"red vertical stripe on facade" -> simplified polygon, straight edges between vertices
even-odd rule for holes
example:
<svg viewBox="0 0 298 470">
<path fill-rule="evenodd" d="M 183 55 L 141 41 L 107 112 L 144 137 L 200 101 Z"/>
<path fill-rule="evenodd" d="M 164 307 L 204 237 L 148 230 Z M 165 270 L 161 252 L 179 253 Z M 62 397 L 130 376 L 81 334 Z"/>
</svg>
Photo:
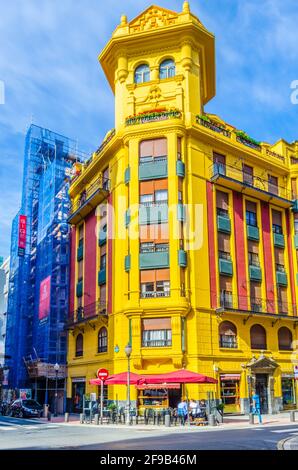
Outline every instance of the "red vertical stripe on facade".
<svg viewBox="0 0 298 470">
<path fill-rule="evenodd" d="M 211 308 L 217 308 L 217 300 L 216 277 L 216 264 L 217 258 L 215 255 L 215 238 L 214 215 L 213 190 L 212 191 L 213 186 L 211 182 L 207 182 L 207 189 L 206 187 L 207 195 L 207 210 L 208 232 L 209 256 L 209 265 L 210 287 L 210 296 Z"/>
<path fill-rule="evenodd" d="M 70 233 L 70 262 L 69 267 L 70 271 L 69 276 L 70 281 L 69 294 L 69 317 L 72 317 L 74 315 L 75 295 L 75 276 L 76 254 L 76 228 L 72 226 Z"/>
<path fill-rule="evenodd" d="M 113 197 L 111 193 L 108 198 L 108 208 L 107 212 L 108 220 L 107 237 L 108 235 L 107 246 L 108 259 L 107 274 L 107 312 L 112 313 L 113 304 L 112 306 L 113 285 L 113 233 L 114 229 L 113 224 Z"/>
<path fill-rule="evenodd" d="M 85 218 L 85 232 L 84 255 L 84 307 L 85 307 L 96 302 L 96 296 L 97 274 L 96 266 L 97 248 L 97 240 L 96 227 L 97 221 L 95 211 L 93 211 Z"/>
<path fill-rule="evenodd" d="M 247 276 L 246 264 L 245 249 L 244 219 L 243 214 L 243 198 L 242 194 L 237 192 L 233 192 L 234 223 L 236 255 L 237 282 L 238 296 L 238 308 L 242 310 L 247 310 L 248 308 Z"/>
<path fill-rule="evenodd" d="M 263 239 L 264 260 L 265 274 L 266 287 L 267 309 L 268 313 L 274 313 L 275 310 L 274 305 L 274 284 L 273 265 L 272 252 L 271 233 L 270 218 L 269 205 L 266 203 L 262 203 L 261 208 L 262 227 Z"/>
<path fill-rule="evenodd" d="M 289 260 L 290 284 L 291 290 L 291 294 L 293 309 L 293 314 L 297 316 L 296 300 L 295 287 L 294 268 L 293 259 L 292 240 L 290 228 L 290 214 L 288 209 L 286 212 L 286 220 L 287 236 L 288 252 Z"/>
</svg>

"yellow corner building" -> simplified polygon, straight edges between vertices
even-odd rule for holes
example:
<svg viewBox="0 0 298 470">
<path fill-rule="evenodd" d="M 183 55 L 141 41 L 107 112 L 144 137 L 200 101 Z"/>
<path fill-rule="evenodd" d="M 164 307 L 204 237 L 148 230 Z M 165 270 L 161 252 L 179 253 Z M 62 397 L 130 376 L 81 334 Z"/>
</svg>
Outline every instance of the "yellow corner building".
<svg viewBox="0 0 298 470">
<path fill-rule="evenodd" d="M 184 2 L 182 12 L 178 13 L 152 5 L 129 23 L 125 15 L 98 58 L 115 96 L 115 129 L 109 132 L 99 148 L 74 177 L 70 189 L 72 204 L 69 221 L 72 226 L 71 269 L 67 395 L 74 411 L 81 411 L 83 394 L 99 391 L 88 382 L 95 378 L 98 369 L 105 368 L 112 374 L 127 371 L 126 344 L 132 344 L 131 371 L 140 374 L 165 373 L 184 368 L 210 376 L 218 380 L 216 385 L 188 385 L 182 389 L 174 384 L 162 390 L 153 387 L 141 390 L 131 386 L 131 399 L 140 409 L 150 406 L 176 406 L 182 394 L 195 399 L 205 399 L 212 396 L 223 403 L 225 412 L 248 413 L 251 395 L 255 390 L 261 396 L 262 413 L 273 413 L 296 407 L 298 390 L 295 378 L 295 354 L 298 328 L 297 305 L 298 202 L 297 191 L 298 163 L 298 142 L 290 144 L 282 140 L 273 145 L 258 142 L 216 116 L 204 113 L 204 107 L 215 95 L 215 38 L 191 12 L 188 2 Z M 105 398 L 125 404 L 126 386 L 116 385 L 105 388 Z"/>
</svg>

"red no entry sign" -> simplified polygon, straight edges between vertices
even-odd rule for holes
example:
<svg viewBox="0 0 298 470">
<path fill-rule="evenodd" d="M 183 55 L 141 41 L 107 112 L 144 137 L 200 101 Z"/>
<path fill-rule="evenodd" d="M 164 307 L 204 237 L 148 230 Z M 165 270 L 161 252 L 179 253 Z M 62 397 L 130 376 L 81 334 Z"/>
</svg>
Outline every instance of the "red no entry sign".
<svg viewBox="0 0 298 470">
<path fill-rule="evenodd" d="M 98 379 L 102 380 L 103 381 L 108 378 L 109 374 L 108 370 L 104 369 L 100 369 L 97 371 L 97 375 Z"/>
</svg>

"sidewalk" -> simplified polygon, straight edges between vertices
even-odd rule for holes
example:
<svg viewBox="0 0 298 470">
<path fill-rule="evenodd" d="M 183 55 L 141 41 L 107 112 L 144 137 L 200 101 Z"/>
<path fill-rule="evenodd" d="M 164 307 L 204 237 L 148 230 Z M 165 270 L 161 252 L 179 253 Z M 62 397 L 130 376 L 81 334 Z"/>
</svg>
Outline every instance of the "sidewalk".
<svg viewBox="0 0 298 470">
<path fill-rule="evenodd" d="M 137 429 L 141 431 L 146 430 L 151 430 L 162 429 L 169 432 L 174 431 L 186 432 L 193 431 L 206 431 L 242 429 L 251 429 L 255 427 L 266 426 L 266 427 L 277 426 L 287 426 L 294 423 L 290 421 L 290 413 L 286 412 L 284 413 L 269 415 L 262 415 L 262 424 L 259 424 L 257 415 L 254 419 L 255 424 L 253 425 L 249 423 L 249 417 L 246 415 L 232 415 L 224 416 L 224 423 L 216 426 L 196 426 L 192 425 L 178 426 L 165 427 L 164 425 L 158 425 L 148 424 L 150 425 L 141 424 L 130 426 L 123 424 L 103 424 L 103 427 L 119 429 Z M 65 424 L 64 415 L 61 415 L 57 417 L 52 417 L 50 422 L 45 418 L 41 418 L 40 421 L 46 423 L 55 423 L 67 426 L 73 425 L 77 426 L 94 427 L 95 423 L 88 423 L 80 424 L 79 416 L 74 414 L 69 415 L 69 422 Z M 297 427 L 298 425 L 298 414 L 297 412 L 296 417 Z"/>
<path fill-rule="evenodd" d="M 65 419 L 64 415 L 60 415 L 56 417 L 52 416 L 54 415 L 52 413 L 51 418 L 49 421 L 47 418 L 40 418 L 40 421 L 46 423 L 65 423 Z M 77 414 L 70 414 L 69 417 L 69 423 L 76 424 L 80 424 L 79 415 Z"/>
</svg>

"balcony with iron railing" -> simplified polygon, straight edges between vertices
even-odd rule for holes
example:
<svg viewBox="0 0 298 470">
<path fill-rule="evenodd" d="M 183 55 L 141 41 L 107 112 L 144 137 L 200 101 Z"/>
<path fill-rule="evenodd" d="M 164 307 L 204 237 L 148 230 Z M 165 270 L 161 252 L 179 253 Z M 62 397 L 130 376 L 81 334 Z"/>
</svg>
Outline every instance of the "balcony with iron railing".
<svg viewBox="0 0 298 470">
<path fill-rule="evenodd" d="M 71 206 L 68 218 L 68 222 L 72 224 L 76 224 L 83 219 L 104 200 L 108 196 L 110 189 L 110 180 L 100 177 L 91 185 L 84 191 L 81 194 L 80 198 L 75 202 Z"/>
<path fill-rule="evenodd" d="M 219 294 L 218 301 L 219 308 L 225 310 L 225 311 L 252 315 L 257 314 L 274 317 L 293 317 L 293 319 L 297 318 L 298 323 L 297 312 L 297 308 L 295 304 L 290 303 L 279 300 L 272 300 L 261 298 L 246 296 L 239 296 L 227 291 L 223 291 Z M 237 306 L 247 304 L 247 309 L 240 308 Z"/>
<path fill-rule="evenodd" d="M 140 296 L 142 299 L 155 298 L 165 298 L 170 297 L 170 290 L 160 290 L 156 291 L 141 291 Z"/>
<path fill-rule="evenodd" d="M 218 256 L 219 254 L 219 270 L 220 274 L 228 276 L 232 276 L 233 274 L 233 268 L 232 259 L 230 253 L 222 251 L 219 251 Z"/>
<path fill-rule="evenodd" d="M 140 159 L 139 166 L 139 177 L 140 181 L 150 180 L 155 179 L 162 178 L 166 178 L 168 175 L 167 156 L 162 156 L 158 157 L 144 157 Z"/>
<path fill-rule="evenodd" d="M 92 303 L 83 307 L 80 307 L 71 314 L 68 319 L 68 327 L 71 327 L 77 324 L 86 322 L 99 317 L 99 316 L 106 317 L 107 315 L 107 303 L 103 301 L 99 301 Z"/>
<path fill-rule="evenodd" d="M 168 221 L 168 200 L 162 200 L 154 202 L 142 202 L 139 206 L 139 223 L 142 225 L 164 223 Z"/>
<path fill-rule="evenodd" d="M 255 197 L 264 201 L 268 202 L 270 201 L 282 207 L 287 208 L 291 207 L 293 204 L 291 191 L 290 191 L 285 187 L 272 184 L 268 179 L 264 179 L 246 172 L 241 168 L 220 163 L 213 163 L 209 169 L 209 176 L 212 182 L 215 182 L 230 189 L 241 192 L 249 196 Z"/>
</svg>

